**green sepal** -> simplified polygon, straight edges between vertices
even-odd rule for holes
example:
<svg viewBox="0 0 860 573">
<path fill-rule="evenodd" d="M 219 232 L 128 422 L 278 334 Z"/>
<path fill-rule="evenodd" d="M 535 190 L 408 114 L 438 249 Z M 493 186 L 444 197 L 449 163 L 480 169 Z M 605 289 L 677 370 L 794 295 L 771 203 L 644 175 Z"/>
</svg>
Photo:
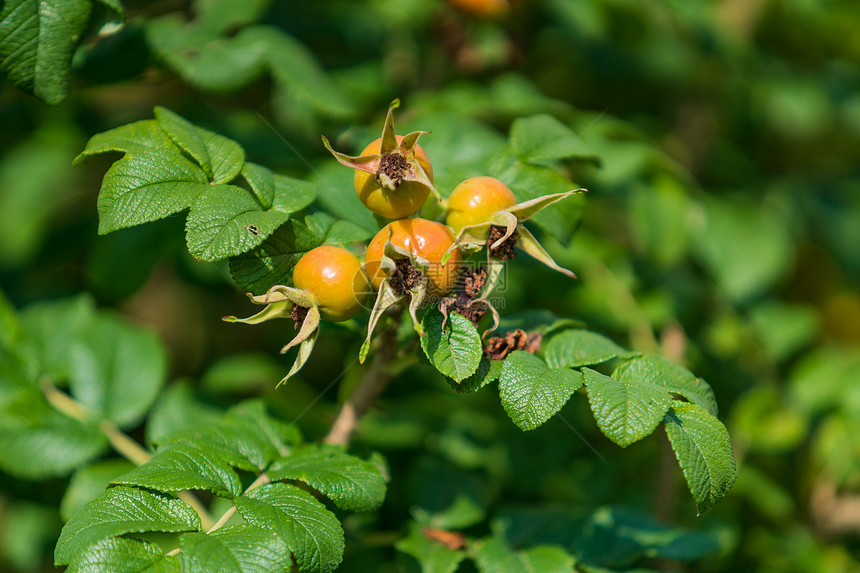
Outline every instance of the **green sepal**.
<svg viewBox="0 0 860 573">
<path fill-rule="evenodd" d="M 399 302 L 402 297 L 398 296 L 394 291 L 390 284 L 390 280 L 386 277 L 380 285 L 376 299 L 368 321 L 368 329 L 366 338 L 360 349 L 359 356 L 359 362 L 363 364 L 369 352 L 370 348 L 372 335 L 380 318 L 385 311 Z"/>
<path fill-rule="evenodd" d="M 573 272 L 558 265 L 545 249 L 540 244 L 534 236 L 524 227 L 520 225 L 520 232 L 518 240 L 518 245 L 523 251 L 552 269 L 560 272 L 572 278 L 577 278 Z"/>
<path fill-rule="evenodd" d="M 488 298 L 498 283 L 499 280 L 505 267 L 506 262 L 492 257 L 488 250 L 487 257 L 487 280 L 480 295 L 480 298 Z"/>
<path fill-rule="evenodd" d="M 557 202 L 575 194 L 588 192 L 583 187 L 565 192 L 541 196 L 510 207 L 507 211 L 516 216 L 519 222 L 523 222 L 531 218 L 539 212 Z"/>
<path fill-rule="evenodd" d="M 285 354 L 288 350 L 298 344 L 302 343 L 311 337 L 313 333 L 319 329 L 320 321 L 320 312 L 318 306 L 314 304 L 308 307 L 308 311 L 296 336 L 280 350 L 280 354 Z"/>
<path fill-rule="evenodd" d="M 296 359 L 287 375 L 279 381 L 275 388 L 277 388 L 286 383 L 288 379 L 297 373 L 304 365 L 309 358 L 319 335 L 319 329 L 315 328 L 310 333 L 307 338 L 301 341 Z"/>
</svg>

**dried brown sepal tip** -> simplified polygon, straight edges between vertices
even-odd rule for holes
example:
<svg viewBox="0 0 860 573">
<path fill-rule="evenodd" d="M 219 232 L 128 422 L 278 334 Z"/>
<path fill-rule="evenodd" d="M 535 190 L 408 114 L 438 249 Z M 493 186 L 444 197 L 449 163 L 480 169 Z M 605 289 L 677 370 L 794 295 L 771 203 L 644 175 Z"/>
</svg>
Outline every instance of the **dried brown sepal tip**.
<svg viewBox="0 0 860 573">
<path fill-rule="evenodd" d="M 290 314 L 290 318 L 294 321 L 294 330 L 299 331 L 307 316 L 309 309 L 310 308 L 298 305 L 294 305 L 292 309 Z"/>
<path fill-rule="evenodd" d="M 439 303 L 439 309 L 443 316 L 443 330 L 447 322 L 449 312 L 456 311 L 469 320 L 476 326 L 490 308 L 490 302 L 479 297 L 482 290 L 487 281 L 488 276 L 486 267 L 481 266 L 477 268 L 463 268 L 458 280 L 457 291 L 455 295 L 441 299 Z"/>
<path fill-rule="evenodd" d="M 487 246 L 493 258 L 501 260 L 510 260 L 515 258 L 517 253 L 515 248 L 519 233 L 518 227 L 511 234 L 494 249 L 492 245 L 504 237 L 507 230 L 504 226 L 494 225 L 490 227 L 487 242 Z"/>
<path fill-rule="evenodd" d="M 405 296 L 413 289 L 421 285 L 424 280 L 424 275 L 422 271 L 414 266 L 408 258 L 403 258 L 399 259 L 394 259 L 395 269 L 389 278 L 391 286 L 397 296 Z"/>
<path fill-rule="evenodd" d="M 500 336 L 492 337 L 488 339 L 484 348 L 484 354 L 488 359 L 502 360 L 515 350 L 524 350 L 533 354 L 540 349 L 541 339 L 541 334 L 537 333 L 527 334 L 523 329 L 515 329 L 517 330 L 507 332 L 505 336 Z"/>
<path fill-rule="evenodd" d="M 474 269 L 466 269 L 465 266 L 461 273 L 460 280 L 462 287 L 462 292 L 468 297 L 473 299 L 479 297 L 482 290 L 486 284 L 488 277 L 487 269 L 484 265 Z"/>
</svg>

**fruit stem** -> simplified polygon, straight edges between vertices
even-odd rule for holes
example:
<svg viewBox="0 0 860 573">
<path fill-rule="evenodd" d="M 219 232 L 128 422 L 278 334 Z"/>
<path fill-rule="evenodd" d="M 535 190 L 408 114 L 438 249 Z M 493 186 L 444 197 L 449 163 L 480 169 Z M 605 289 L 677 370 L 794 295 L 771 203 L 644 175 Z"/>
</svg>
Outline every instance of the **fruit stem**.
<svg viewBox="0 0 860 573">
<path fill-rule="evenodd" d="M 398 316 L 392 324 L 381 334 L 379 347 L 369 367 L 352 393 L 343 404 L 324 442 L 329 444 L 346 445 L 351 441 L 352 435 L 359 420 L 373 404 L 390 380 L 391 374 L 386 367 L 396 355 L 396 335 L 402 314 Z"/>
</svg>

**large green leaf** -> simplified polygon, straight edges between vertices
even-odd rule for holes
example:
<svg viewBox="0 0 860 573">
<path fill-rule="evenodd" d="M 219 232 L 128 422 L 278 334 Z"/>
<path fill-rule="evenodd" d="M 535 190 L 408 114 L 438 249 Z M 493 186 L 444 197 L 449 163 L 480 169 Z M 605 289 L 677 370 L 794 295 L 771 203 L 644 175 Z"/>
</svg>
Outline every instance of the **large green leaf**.
<svg viewBox="0 0 860 573">
<path fill-rule="evenodd" d="M 426 334 L 421 339 L 421 345 L 427 357 L 437 370 L 457 382 L 461 382 L 473 374 L 477 369 L 482 357 L 482 349 L 480 336 L 471 321 L 456 312 L 451 312 L 448 316 L 444 331 L 443 326 L 444 316 L 434 307 L 426 313 L 422 320 L 422 325 Z"/>
<path fill-rule="evenodd" d="M 265 473 L 273 480 L 297 480 L 306 483 L 333 501 L 340 509 L 352 511 L 371 511 L 379 508 L 384 500 L 385 492 L 385 480 L 376 465 L 347 454 L 340 447 L 328 446 L 306 446 L 293 452 L 288 456 L 275 461 Z"/>
<path fill-rule="evenodd" d="M 265 412 L 265 408 L 261 401 L 248 401 L 233 407 L 219 423 L 211 423 L 190 426 L 160 439 L 159 444 L 184 443 L 196 447 L 204 443 L 206 449 L 215 452 L 217 456 L 233 466 L 251 472 L 264 470 L 274 459 L 285 456 L 289 452 L 291 447 L 299 442 L 299 437 L 296 429 L 272 418 Z"/>
<path fill-rule="evenodd" d="M 631 383 L 648 384 L 663 388 L 668 392 L 678 394 L 687 400 L 704 408 L 713 415 L 717 415 L 718 409 L 715 396 L 708 383 L 677 363 L 662 357 L 654 355 L 647 355 L 630 360 L 621 364 L 613 373 L 614 378 L 624 383 Z"/>
<path fill-rule="evenodd" d="M 179 557 L 185 571 L 216 571 L 224 573 L 267 573 L 291 570 L 292 563 L 289 549 L 279 537 L 270 531 L 246 524 L 242 524 L 217 530 L 211 534 L 199 533 L 190 533 L 182 535 L 180 539 L 181 552 Z"/>
<path fill-rule="evenodd" d="M 587 330 L 577 329 L 569 329 L 551 337 L 544 350 L 547 363 L 550 367 L 559 368 L 578 367 L 601 363 L 616 357 L 625 357 L 635 354 L 624 349 L 609 339 L 599 334 Z"/>
<path fill-rule="evenodd" d="M 160 126 L 178 146 L 192 157 L 204 171 L 209 179 L 215 184 L 228 183 L 238 175 L 244 165 L 244 150 L 234 141 L 194 125 L 175 113 L 163 107 L 156 107 L 154 112 Z"/>
<path fill-rule="evenodd" d="M 94 318 L 87 327 L 73 343 L 69 352 L 69 386 L 75 399 L 99 417 L 111 420 L 121 427 L 130 427 L 139 422 L 153 404 L 167 376 L 167 358 L 165 349 L 157 335 L 133 326 L 113 316 L 101 314 Z"/>
<path fill-rule="evenodd" d="M 513 551 L 504 541 L 497 538 L 486 538 L 472 543 L 471 548 L 479 573 L 530 573 L 534 572 L 549 573 L 567 573 L 572 571 L 575 561 L 574 557 L 561 547 L 545 545 L 533 547 L 523 551 Z"/>
<path fill-rule="evenodd" d="M 728 432 L 723 424 L 706 410 L 695 404 L 675 402 L 665 417 L 665 429 L 700 514 L 704 513 L 723 498 L 731 488 L 736 478 L 736 467 Z"/>
<path fill-rule="evenodd" d="M 95 498 L 102 494 L 113 479 L 132 470 L 135 466 L 123 458 L 112 458 L 95 462 L 77 469 L 72 476 L 64 493 L 60 506 L 61 517 L 67 522 L 73 514 Z"/>
<path fill-rule="evenodd" d="M 618 445 L 625 447 L 645 437 L 653 432 L 665 415 L 672 401 L 671 395 L 663 389 L 634 379 L 623 381 L 617 378 L 607 376 L 584 367 L 583 372 L 590 405 L 598 426 L 605 435 Z"/>
<path fill-rule="evenodd" d="M 251 490 L 234 500 L 239 512 L 249 524 L 274 532 L 289 548 L 301 572 L 323 573 L 335 570 L 341 562 L 344 548 L 344 533 L 337 518 L 309 493 L 294 486 L 282 483 L 271 483 Z"/>
<path fill-rule="evenodd" d="M 126 537 L 110 537 L 101 540 L 75 553 L 71 558 L 66 569 L 67 573 L 114 573 L 120 571 L 143 571 L 163 558 L 164 554 L 157 544 L 142 540 Z"/>
<path fill-rule="evenodd" d="M 301 221 L 289 220 L 279 228 L 258 247 L 248 252 L 230 259 L 230 271 L 234 280 L 249 291 L 257 294 L 265 292 L 272 286 L 277 284 L 292 285 L 292 272 L 299 259 L 308 251 L 322 244 L 324 238 L 315 234 Z"/>
<path fill-rule="evenodd" d="M 278 211 L 264 211 L 259 203 L 246 190 L 230 185 L 216 185 L 206 190 L 195 203 L 189 213 L 186 224 L 186 239 L 189 252 L 198 260 L 212 262 L 240 255 L 258 246 L 288 218 L 288 214 Z"/>
<path fill-rule="evenodd" d="M 234 497 L 239 495 L 242 489 L 239 477 L 226 461 L 221 458 L 218 451 L 208 447 L 205 441 L 198 444 L 178 444 L 158 453 L 145 463 L 127 473 L 112 480 L 113 484 L 136 486 L 166 492 L 177 492 L 187 490 L 207 490 L 223 497 Z"/>
<path fill-rule="evenodd" d="M 171 496 L 127 487 L 115 487 L 108 490 L 101 496 L 88 504 L 68 521 L 62 531 L 55 550 L 55 565 L 67 565 L 76 555 L 104 539 L 129 533 L 139 533 L 156 531 L 169 532 L 197 531 L 201 527 L 199 517 L 191 507 L 182 501 Z"/>
<path fill-rule="evenodd" d="M 3 419 L 0 423 L 0 468 L 17 477 L 36 480 L 67 475 L 75 468 L 103 453 L 108 447 L 107 439 L 96 426 L 75 420 L 50 409 L 36 397 L 22 401 L 0 410 Z M 16 415 L 9 411 L 22 409 L 29 410 Z"/>
<path fill-rule="evenodd" d="M 210 185 L 205 171 L 187 158 L 155 121 L 145 120 L 117 128 L 94 136 L 76 161 L 91 155 L 111 151 L 124 152 L 124 157 L 113 164 L 104 177 L 98 200 L 99 224 L 99 233 L 104 234 L 123 228 L 137 225 L 163 218 L 188 208 Z"/>
<path fill-rule="evenodd" d="M 445 379 L 453 389 L 459 393 L 468 393 L 476 391 L 495 381 L 499 378 L 503 364 L 503 360 L 492 360 L 482 356 L 476 371 L 470 376 L 461 382 L 457 382 L 449 377 Z"/>
<path fill-rule="evenodd" d="M 70 64 L 74 48 L 86 28 L 92 6 L 89 0 L 6 0 L 0 4 L 0 70 L 14 84 L 33 93 L 47 103 L 54 105 L 60 103 L 65 97 L 68 85 Z"/>
<path fill-rule="evenodd" d="M 584 383 L 581 373 L 566 369 L 549 368 L 541 359 L 525 351 L 515 351 L 504 362 L 499 379 L 499 391 L 502 404 L 505 410 L 517 426 L 523 430 L 531 430 L 540 426 L 561 409 L 571 396 Z"/>
</svg>

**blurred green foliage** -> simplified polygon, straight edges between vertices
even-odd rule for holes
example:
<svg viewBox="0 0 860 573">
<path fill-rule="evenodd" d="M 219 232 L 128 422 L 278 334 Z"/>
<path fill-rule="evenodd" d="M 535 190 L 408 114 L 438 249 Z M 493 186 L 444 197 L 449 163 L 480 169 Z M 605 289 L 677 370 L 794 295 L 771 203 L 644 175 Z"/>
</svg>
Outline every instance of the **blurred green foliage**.
<svg viewBox="0 0 860 573">
<path fill-rule="evenodd" d="M 525 199 L 533 176 L 567 191 L 568 182 L 499 154 L 511 136 L 519 159 L 555 167 L 590 193 L 535 223 L 553 257 L 580 277 L 575 283 L 522 257 L 506 276 L 504 316 L 535 309 L 585 322 L 627 349 L 670 355 L 710 382 L 733 441 L 740 476 L 724 502 L 698 520 L 661 433 L 621 451 L 600 434 L 584 401 L 571 402 L 549 423 L 525 435 L 510 423 L 496 399 L 484 393 L 457 395 L 426 364 L 408 365 L 360 426 L 353 448 L 384 453 L 393 476 L 385 506 L 377 513 L 346 518 L 347 551 L 343 571 L 413 569 L 429 558 L 451 571 L 464 556 L 428 541 L 422 527 L 462 530 L 487 547 L 506 539 L 514 562 L 570 564 L 536 545 L 564 547 L 583 571 L 656 570 L 815 572 L 860 570 L 860 426 L 860 40 L 860 4 L 847 0 L 517 0 L 501 19 L 484 20 L 438 0 L 338 0 L 310 3 L 152 2 L 126 2 L 125 25 L 119 27 L 109 1 L 75 25 L 81 36 L 53 55 L 58 71 L 23 86 L 53 104 L 51 108 L 19 88 L 8 51 L 0 51 L 0 283 L 0 343 L 16 335 L 12 309 L 81 292 L 160 333 L 169 350 L 172 380 L 158 399 L 146 428 L 148 442 L 249 396 L 263 396 L 273 412 L 315 437 L 325 434 L 341 393 L 358 379 L 356 338 L 345 326 L 329 325 L 300 377 L 275 393 L 272 383 L 287 363 L 275 356 L 286 335 L 278 323 L 245 330 L 218 319 L 250 307 L 223 264 L 197 263 L 183 247 L 182 216 L 100 237 L 95 203 L 102 176 L 115 157 L 96 157 L 71 167 L 91 135 L 150 117 L 159 105 L 242 144 L 248 160 L 318 185 L 320 207 L 368 232 L 377 224 L 354 207 L 350 173 L 338 167 L 318 141 L 324 133 L 338 149 L 358 151 L 374 136 L 387 102 L 398 96 L 404 101 L 401 129 L 434 130 L 420 141 L 434 162 L 435 182 L 444 195 L 467 176 L 490 174 L 506 179 Z M 40 482 L 22 481 L 0 471 L 0 564 L 12 571 L 51 570 L 53 544 L 76 496 L 125 470 L 91 466 L 87 473 Z M 36 2 L 3 2 L 0 41 L 10 28 L 9 8 Z M 543 142 L 527 137 L 536 124 L 551 134 Z M 46 331 L 75 321 L 46 318 Z"/>
</svg>

